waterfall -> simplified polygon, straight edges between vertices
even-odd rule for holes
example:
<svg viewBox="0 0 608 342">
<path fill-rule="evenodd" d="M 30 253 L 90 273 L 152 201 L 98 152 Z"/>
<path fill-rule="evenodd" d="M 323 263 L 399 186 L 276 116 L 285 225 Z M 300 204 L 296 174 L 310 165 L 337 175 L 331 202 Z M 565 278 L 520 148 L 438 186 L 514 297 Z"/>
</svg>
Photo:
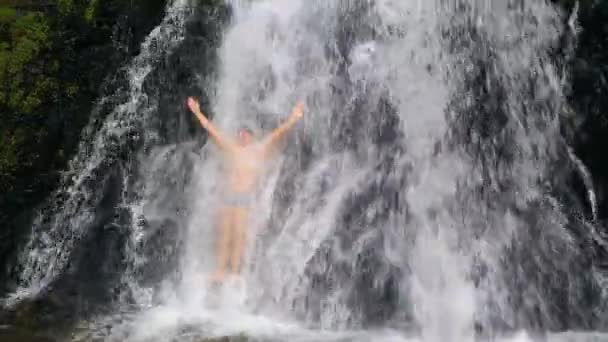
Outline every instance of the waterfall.
<svg viewBox="0 0 608 342">
<path fill-rule="evenodd" d="M 582 322 L 589 318 L 580 307 L 565 309 L 558 301 L 563 294 L 575 302 L 584 302 L 585 286 L 573 271 L 583 267 L 591 272 L 572 231 L 581 229 L 588 240 L 589 228 L 570 219 L 555 194 L 554 175 L 560 172 L 559 159 L 568 153 L 560 133 L 561 114 L 566 106 L 563 87 L 567 79 L 549 55 L 561 36 L 564 15 L 545 1 L 457 1 L 375 1 L 291 1 L 233 2 L 234 16 L 220 51 L 220 73 L 211 110 L 218 114 L 217 123 L 231 133 L 240 122 L 250 123 L 262 134 L 282 119 L 299 97 L 307 101 L 307 115 L 285 150 L 256 212 L 256 239 L 248 278 L 254 305 L 273 317 L 287 317 L 323 328 L 361 328 L 394 317 L 411 320 L 426 340 L 472 339 L 477 332 L 491 334 L 502 329 L 560 327 L 559 311 L 569 310 L 567 320 Z M 197 171 L 196 212 L 188 229 L 193 241 L 214 239 L 213 204 L 214 163 L 204 162 Z M 213 259 L 211 245 L 185 254 L 184 262 Z M 392 303 L 372 303 L 392 295 Z M 188 275 L 197 267 L 184 267 Z"/>
<path fill-rule="evenodd" d="M 173 1 L 162 24 L 152 33 L 131 66 L 130 100 L 114 109 L 101 126 L 92 123 L 58 195 L 62 202 L 41 213 L 22 258 L 24 288 L 41 287 L 63 272 L 78 239 L 97 217 L 103 188 L 91 183 L 107 171 L 107 163 L 121 146 L 146 131 L 143 146 L 135 152 L 136 168 L 120 163 L 121 206 L 125 208 L 129 232 L 124 253 L 128 265 L 121 275 L 125 296 L 139 305 L 134 318 L 116 324 L 104 338 L 113 341 L 211 337 L 242 333 L 257 339 L 350 340 L 407 340 L 413 335 L 425 341 L 473 341 L 480 335 L 492 338 L 514 331 L 561 329 L 585 324 L 594 317 L 586 305 L 588 289 L 600 287 L 601 278 L 582 249 L 589 240 L 603 242 L 592 223 L 577 219 L 560 203 L 558 176 L 569 171 L 558 163 L 564 158 L 574 160 L 559 131 L 566 102 L 563 90 L 568 74 L 551 55 L 563 31 L 563 14 L 545 0 L 469 1 L 341 0 L 230 0 L 231 20 L 222 37 L 213 78 L 201 71 L 197 86 L 208 97 L 202 108 L 220 129 L 230 135 L 244 123 L 260 138 L 286 119 L 296 100 L 306 101 L 306 114 L 287 138 L 280 157 L 269 165 L 270 171 L 253 209 L 242 289 L 228 286 L 219 295 L 210 293 L 206 278 L 214 267 L 217 209 L 222 174 L 218 150 L 211 142 L 199 146 L 196 140 L 178 132 L 164 141 L 148 121 L 160 112 L 186 116 L 184 109 L 161 108 L 158 91 L 141 87 L 159 53 L 150 42 L 161 43 L 165 54 L 182 41 L 185 18 L 179 8 L 187 2 Z M 219 310 L 205 304 L 208 296 L 220 296 Z M 180 96 L 192 89 L 178 84 L 168 88 Z M 583 166 L 574 163 L 588 184 L 590 177 Z M 589 198 L 595 211 L 595 194 L 589 185 Z M 168 263 L 163 248 L 176 259 Z M 173 118 L 166 126 L 180 126 Z M 524 333 L 513 339 L 526 340 Z"/>
</svg>

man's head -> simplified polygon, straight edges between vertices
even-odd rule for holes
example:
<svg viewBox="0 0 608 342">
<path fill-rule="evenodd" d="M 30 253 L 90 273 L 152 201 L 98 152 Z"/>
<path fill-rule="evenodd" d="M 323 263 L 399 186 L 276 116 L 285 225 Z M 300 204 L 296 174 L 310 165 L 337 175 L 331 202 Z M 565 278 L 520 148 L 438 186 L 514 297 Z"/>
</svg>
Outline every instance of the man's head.
<svg viewBox="0 0 608 342">
<path fill-rule="evenodd" d="M 253 132 L 249 127 L 243 126 L 238 129 L 238 142 L 243 146 L 245 146 L 251 144 L 254 138 Z"/>
</svg>

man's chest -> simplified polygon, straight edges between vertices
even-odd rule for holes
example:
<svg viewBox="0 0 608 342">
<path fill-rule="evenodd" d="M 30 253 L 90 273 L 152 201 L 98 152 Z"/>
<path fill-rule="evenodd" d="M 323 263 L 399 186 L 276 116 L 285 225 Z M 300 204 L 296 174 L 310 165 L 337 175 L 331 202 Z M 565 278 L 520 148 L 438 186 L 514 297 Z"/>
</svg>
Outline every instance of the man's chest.
<svg viewBox="0 0 608 342">
<path fill-rule="evenodd" d="M 263 167 L 263 163 L 262 161 L 261 154 L 257 151 L 253 149 L 244 149 L 237 152 L 229 158 L 227 167 L 233 172 L 242 173 L 251 173 L 251 174 L 260 172 Z"/>
</svg>

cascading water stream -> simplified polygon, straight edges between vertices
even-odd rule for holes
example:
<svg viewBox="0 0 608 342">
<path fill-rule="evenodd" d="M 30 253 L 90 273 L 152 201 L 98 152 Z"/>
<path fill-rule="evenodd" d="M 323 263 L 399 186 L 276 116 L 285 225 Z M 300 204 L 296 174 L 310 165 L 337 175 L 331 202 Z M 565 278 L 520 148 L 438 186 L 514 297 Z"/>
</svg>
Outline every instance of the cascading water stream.
<svg viewBox="0 0 608 342">
<path fill-rule="evenodd" d="M 142 45 L 140 55 L 136 57 L 128 68 L 129 86 L 126 102 L 116 107 L 111 114 L 104 118 L 100 127 L 98 115 L 93 115 L 89 126 L 85 128 L 83 139 L 76 156 L 72 161 L 59 189 L 51 197 L 49 206 L 38 215 L 33 224 L 31 239 L 25 247 L 19 263 L 23 269 L 20 276 L 20 287 L 7 302 L 9 305 L 24 296 L 35 295 L 64 270 L 75 244 L 96 219 L 95 207 L 100 205 L 103 195 L 105 179 L 104 174 L 116 153 L 125 144 L 138 139 L 139 125 L 146 122 L 155 111 L 155 103 L 148 98 L 142 88 L 145 79 L 152 69 L 152 64 L 162 55 L 177 45 L 182 38 L 184 17 L 184 9 L 188 7 L 189 0 L 176 0 L 169 3 L 166 16 L 161 24 L 151 32 Z M 126 169 L 123 175 L 124 184 L 122 205 L 133 217 L 133 222 L 138 220 L 138 203 L 129 203 L 125 196 L 129 173 Z M 131 245 L 136 245 L 142 233 L 135 222 L 133 228 Z M 95 111 L 99 111 L 100 107 L 106 102 L 107 97 L 100 100 Z M 135 252 L 126 253 L 134 257 Z"/>
<path fill-rule="evenodd" d="M 102 337 L 110 341 L 184 340 L 243 333 L 256 339 L 351 340 L 405 339 L 412 334 L 425 341 L 474 341 L 479 334 L 492 338 L 506 331 L 553 328 L 563 307 L 555 300 L 567 297 L 569 320 L 588 317 L 576 306 L 585 291 L 577 282 L 577 269 L 587 265 L 568 225 L 572 224 L 553 192 L 552 177 L 559 154 L 568 154 L 559 131 L 564 79 L 548 56 L 559 37 L 562 16 L 543 0 L 511 1 L 420 1 L 230 0 L 232 18 L 219 51 L 218 80 L 198 85 L 211 95 L 211 104 L 202 110 L 214 114 L 213 121 L 229 135 L 245 122 L 261 137 L 285 118 L 298 99 L 306 100 L 306 115 L 287 140 L 282 157 L 273 162 L 254 209 L 243 289 L 228 287 L 221 295 L 220 307 L 208 308 L 206 278 L 213 267 L 220 173 L 218 149 L 208 142 L 197 157 L 183 151 L 192 150 L 193 142 L 157 145 L 155 127 L 147 127 L 146 147 L 138 151 L 139 172 L 125 171 L 123 188 L 138 194 L 123 201 L 130 213 L 129 267 L 122 277 L 138 305 L 148 308 Z M 78 198 L 96 196 L 83 182 L 110 154 L 106 135 L 127 135 L 130 125 L 142 125 L 161 108 L 141 87 L 155 57 L 147 42 L 133 65 L 130 102 L 118 107 L 106 120 L 91 148 L 86 142 L 73 167 L 79 178 L 64 192 L 70 194 L 63 206 L 52 213 L 53 225 L 35 224 L 35 236 L 24 254 L 24 285 L 44 284 L 60 273 L 79 234 L 95 216 Z M 156 267 L 142 247 L 150 227 L 137 222 L 173 222 L 176 248 L 180 250 L 175 269 L 144 285 L 145 270 Z M 185 18 L 178 9 L 188 3 L 176 0 L 168 9 L 167 19 L 148 39 L 164 43 L 166 51 L 179 44 Z M 117 134 L 113 127 L 119 122 L 124 128 Z M 374 329 L 390 329 L 386 335 Z"/>
<path fill-rule="evenodd" d="M 279 174 L 268 197 L 275 196 L 274 205 L 260 201 L 261 207 L 254 210 L 259 237 L 255 243 L 263 250 L 252 258 L 253 267 L 248 279 L 252 291 L 259 290 L 253 305 L 265 307 L 267 313 L 291 314 L 281 310 L 306 297 L 308 279 L 305 273 L 323 244 L 340 234 L 343 206 L 348 198 L 381 181 L 376 169 L 386 154 L 374 140 L 379 128 L 394 134 L 399 128 L 384 128 L 395 114 L 380 108 L 385 101 L 404 117 L 405 141 L 387 141 L 395 151 L 403 144 L 408 146 L 407 158 L 424 161 L 446 129 L 443 110 L 447 102 L 447 89 L 442 86 L 441 73 L 429 74 L 427 64 L 438 64 L 439 42 L 429 31 L 434 29 L 434 3 L 398 3 L 386 1 L 366 4 L 268 1 L 264 2 L 234 2 L 234 24 L 227 32 L 220 53 L 220 75 L 213 112 L 220 114 L 216 124 L 230 131 L 241 122 L 253 123 L 257 131 L 266 131 L 288 113 L 292 104 L 301 97 L 307 101 L 307 115 L 277 167 Z M 197 172 L 196 211 L 190 227 L 191 241 L 213 241 L 215 232 L 213 218 L 213 186 L 217 181 L 214 162 L 204 161 Z M 302 313 L 311 320 L 320 320 L 323 327 L 336 327 L 357 322 L 347 302 L 353 294 L 337 289 L 323 294 L 323 309 L 313 314 Z M 349 15 L 360 16 L 363 35 L 350 42 L 340 37 L 346 29 L 339 25 L 354 25 Z M 183 258 L 186 263 L 213 260 L 212 248 L 196 246 Z M 291 188 L 290 207 L 283 206 L 275 198 L 284 196 L 284 188 Z M 312 155 L 305 156 L 297 147 L 307 143 Z M 356 120 L 363 120 L 361 127 L 348 127 Z M 196 267 L 185 266 L 187 277 Z M 402 170 L 395 170 L 397 179 L 402 177 Z M 370 246 L 361 241 L 361 251 Z M 362 226 L 358 229 L 384 229 Z M 344 87 L 342 95 L 334 89 Z M 268 208 L 277 212 L 275 219 Z M 188 287 L 196 293 L 197 286 Z M 192 292 L 187 298 L 197 298 Z M 371 119 L 375 112 L 378 120 Z M 375 215 L 370 207 L 370 216 Z"/>
<path fill-rule="evenodd" d="M 368 325 L 369 313 L 359 282 L 372 287 L 370 294 L 379 296 L 390 279 L 398 279 L 397 304 L 392 313 L 406 312 L 412 317 L 425 340 L 473 340 L 475 324 L 487 326 L 493 313 L 517 325 L 515 308 L 509 307 L 502 265 L 504 251 L 529 224 L 510 211 L 511 204 L 525 209 L 535 201 L 552 201 L 543 192 L 540 181 L 551 158 L 550 145 L 557 141 L 550 113 L 526 117 L 526 95 L 521 74 L 531 71 L 543 74 L 537 85 L 548 90 L 545 98 L 551 107 L 562 98 L 550 67 L 536 66 L 533 61 L 555 40 L 556 15 L 551 7 L 533 2 L 522 11 L 505 6 L 470 6 L 463 14 L 458 7 L 432 2 L 264 2 L 233 2 L 233 24 L 227 31 L 220 53 L 220 74 L 211 111 L 219 114 L 215 123 L 230 133 L 243 121 L 265 132 L 301 97 L 307 100 L 307 114 L 276 170 L 255 211 L 251 264 L 246 277 L 250 299 L 240 310 L 254 310 L 268 316 L 294 319 L 325 328 L 352 328 Z M 470 142 L 459 148 L 458 126 L 474 122 L 476 118 L 455 116 L 451 123 L 445 109 L 457 112 L 459 103 L 450 99 L 454 90 L 466 93 L 466 67 L 459 69 L 461 56 L 470 64 L 466 49 L 443 52 L 455 36 L 442 37 L 441 30 L 447 27 L 457 29 L 464 17 L 488 21 L 479 27 L 489 40 L 471 43 L 503 46 L 501 35 L 512 32 L 517 35 L 534 26 L 529 16 L 544 23 L 547 29 L 509 50 L 499 50 L 498 81 L 512 97 L 506 100 L 507 128 L 497 144 L 513 143 L 520 149 L 508 164 L 512 172 L 497 174 L 470 154 Z M 177 289 L 178 296 L 196 306 L 205 295 L 204 277 L 213 267 L 214 214 L 218 179 L 217 163 L 205 158 L 193 172 L 192 214 L 187 233 L 188 241 L 182 261 L 183 282 Z M 489 208 L 488 197 L 476 197 L 477 188 L 492 180 L 513 182 L 514 204 L 508 197 L 502 209 Z M 555 217 L 555 226 L 547 238 L 567 249 L 572 248 L 559 208 L 548 208 L 538 215 Z M 480 263 L 491 271 L 474 283 L 474 268 Z M 481 152 L 493 158 L 494 148 L 489 142 Z M 479 234 L 479 224 L 494 225 Z M 376 264 L 378 270 L 365 269 L 367 263 Z M 479 311 L 494 305 L 492 314 Z M 515 62 L 523 56 L 529 64 Z M 496 13 L 508 18 L 503 23 Z"/>
</svg>

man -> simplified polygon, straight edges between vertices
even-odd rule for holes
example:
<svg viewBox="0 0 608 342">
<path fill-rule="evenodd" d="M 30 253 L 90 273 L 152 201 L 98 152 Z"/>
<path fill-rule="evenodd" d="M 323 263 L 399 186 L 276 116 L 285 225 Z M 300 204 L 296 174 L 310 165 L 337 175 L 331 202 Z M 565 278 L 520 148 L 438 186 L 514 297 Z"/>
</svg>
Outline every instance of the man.
<svg viewBox="0 0 608 342">
<path fill-rule="evenodd" d="M 276 154 L 278 144 L 286 133 L 292 128 L 303 115 L 304 109 L 304 102 L 298 102 L 295 106 L 289 119 L 261 141 L 255 141 L 251 130 L 245 127 L 239 129 L 237 139 L 233 141 L 222 134 L 205 116 L 201 111 L 198 101 L 191 97 L 187 101 L 190 109 L 208 132 L 210 137 L 220 148 L 225 158 L 226 176 L 223 193 L 221 197 L 221 205 L 218 224 L 219 234 L 217 253 L 217 267 L 211 278 L 212 282 L 222 283 L 228 272 L 239 275 L 247 240 L 248 221 L 251 208 L 256 198 L 255 193 L 258 178 L 264 170 L 264 164 Z"/>
</svg>

